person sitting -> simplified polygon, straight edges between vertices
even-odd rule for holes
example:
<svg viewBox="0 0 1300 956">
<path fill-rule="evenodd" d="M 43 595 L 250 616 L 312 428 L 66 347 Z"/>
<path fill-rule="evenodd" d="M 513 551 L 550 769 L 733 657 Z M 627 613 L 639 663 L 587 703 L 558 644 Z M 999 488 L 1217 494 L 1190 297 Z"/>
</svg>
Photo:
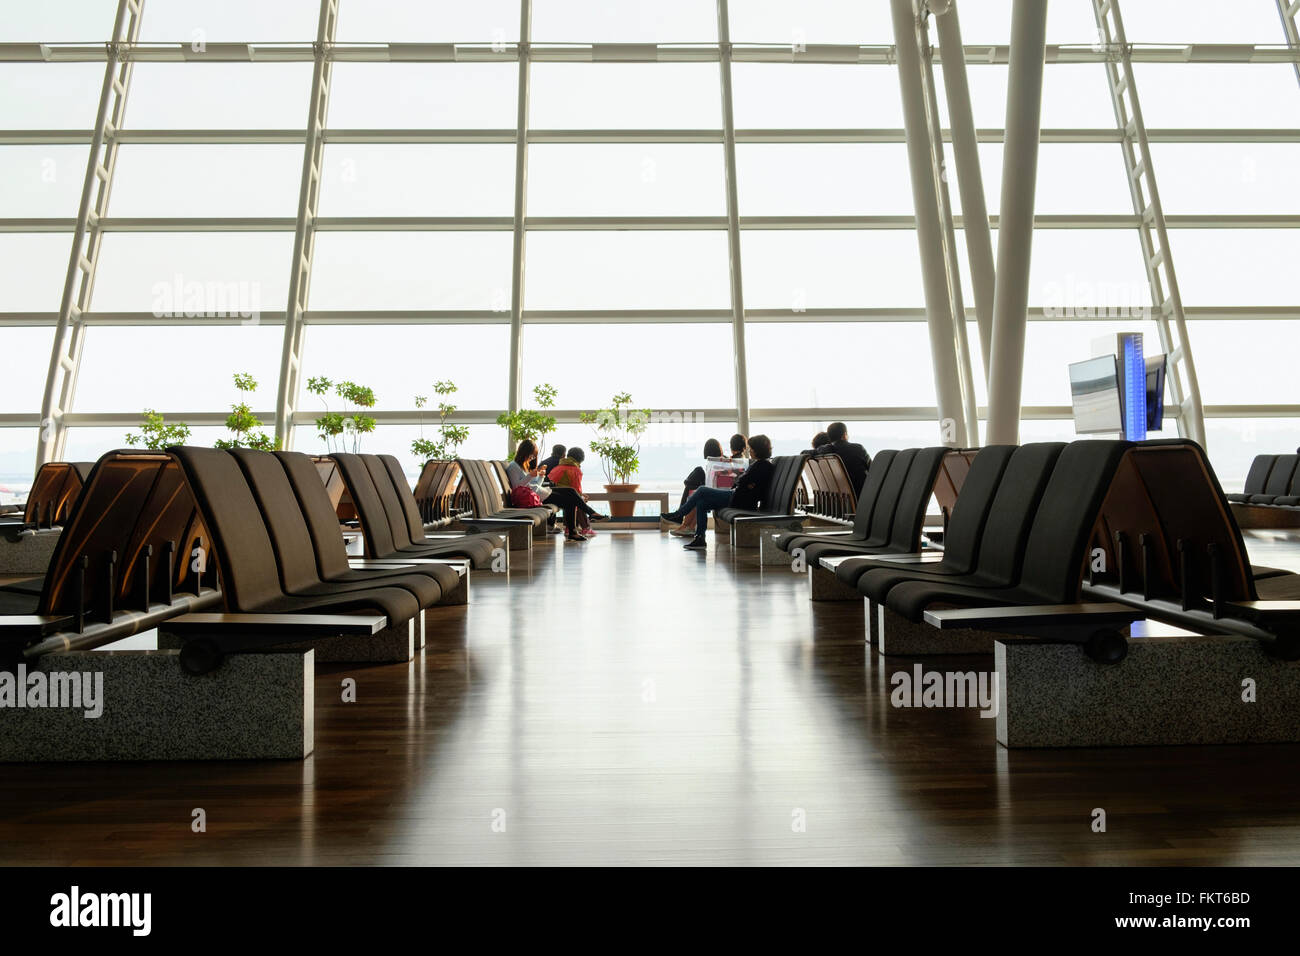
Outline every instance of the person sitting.
<svg viewBox="0 0 1300 956">
<path fill-rule="evenodd" d="M 813 449 L 813 457 L 821 457 L 838 454 L 852 483 L 855 496 L 860 494 L 870 463 L 870 457 L 862 445 L 848 441 L 848 427 L 842 422 L 833 422 L 825 429 L 829 441 Z"/>
<path fill-rule="evenodd" d="M 559 507 L 563 513 L 566 540 L 587 541 L 587 537 L 577 534 L 575 515 L 582 510 L 594 521 L 608 520 L 609 515 L 602 515 L 594 511 L 579 494 L 571 488 L 555 487 L 543 487 L 542 481 L 546 473 L 542 466 L 536 464 L 537 447 L 533 441 L 525 439 L 518 445 L 515 456 L 506 469 L 511 486 L 511 502 L 518 507 L 526 507 L 544 502 Z"/>
<path fill-rule="evenodd" d="M 730 457 L 732 460 L 744 458 L 746 453 L 747 443 L 746 437 L 742 434 L 737 433 L 732 436 L 729 442 L 730 450 Z"/>
<path fill-rule="evenodd" d="M 680 526 L 670 532 L 673 536 L 694 537 L 695 513 L 687 510 L 688 502 L 695 491 L 707 484 L 707 476 L 703 466 L 697 465 L 688 475 L 683 483 L 684 489 L 677 511 L 684 512 L 684 518 Z M 710 438 L 705 443 L 702 456 L 706 459 L 721 460 L 723 457 L 721 443 L 716 439 Z"/>
<path fill-rule="evenodd" d="M 709 512 L 728 506 L 749 509 L 759 509 L 764 505 L 775 469 L 771 461 L 772 447 L 770 439 L 763 434 L 749 437 L 747 450 L 752 463 L 736 480 L 731 489 L 703 487 L 697 489 L 687 505 L 695 512 L 695 535 L 684 547 L 689 550 L 703 550 L 707 547 L 705 535 Z M 680 512 L 664 514 L 661 518 L 679 522 L 686 516 Z"/>
<path fill-rule="evenodd" d="M 801 453 L 805 456 L 813 456 L 821 445 L 826 444 L 829 440 L 827 433 L 824 430 L 816 434 L 813 438 L 809 449 Z"/>
<path fill-rule="evenodd" d="M 549 475 L 560 463 L 566 454 L 566 447 L 561 444 L 554 444 L 551 455 L 547 458 L 542 460 L 541 465 Z"/>
<path fill-rule="evenodd" d="M 583 474 L 581 466 L 585 458 L 585 451 L 580 447 L 575 446 L 568 449 L 566 454 L 555 467 L 548 471 L 547 476 L 554 488 L 572 488 L 585 502 L 587 498 L 582 489 Z M 576 516 L 577 532 L 586 537 L 594 536 L 595 532 L 590 526 L 590 520 L 586 511 L 579 511 Z"/>
</svg>

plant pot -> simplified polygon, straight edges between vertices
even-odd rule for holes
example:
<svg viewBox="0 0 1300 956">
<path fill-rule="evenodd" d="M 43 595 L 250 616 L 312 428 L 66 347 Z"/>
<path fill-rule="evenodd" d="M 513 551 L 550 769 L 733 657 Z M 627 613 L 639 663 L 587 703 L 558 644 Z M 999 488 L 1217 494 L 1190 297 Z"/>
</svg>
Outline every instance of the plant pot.
<svg viewBox="0 0 1300 956">
<path fill-rule="evenodd" d="M 609 504 L 611 516 L 615 518 L 629 518 L 633 516 L 637 502 L 633 500 L 621 501 L 610 500 Z M 604 484 L 604 490 L 609 493 L 633 493 L 639 488 L 639 484 Z"/>
</svg>

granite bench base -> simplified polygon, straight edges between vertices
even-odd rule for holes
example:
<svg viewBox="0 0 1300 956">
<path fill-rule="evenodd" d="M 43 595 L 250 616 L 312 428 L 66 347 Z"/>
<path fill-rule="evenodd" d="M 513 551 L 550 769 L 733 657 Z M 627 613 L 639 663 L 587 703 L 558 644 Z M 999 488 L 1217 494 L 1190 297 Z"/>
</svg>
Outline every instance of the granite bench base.
<svg viewBox="0 0 1300 956">
<path fill-rule="evenodd" d="M 863 600 L 863 596 L 857 588 L 844 584 L 833 571 L 823 567 L 818 563 L 808 565 L 809 596 L 812 601 L 852 601 Z"/>
<path fill-rule="evenodd" d="M 38 576 L 46 573 L 61 533 L 61 528 L 33 531 L 0 533 L 0 576 L 27 575 Z"/>
<path fill-rule="evenodd" d="M 761 567 L 791 566 L 794 558 L 790 553 L 778 547 L 774 538 L 772 529 L 764 529 L 764 533 L 759 536 L 759 563 Z"/>
<path fill-rule="evenodd" d="M 1186 635 L 1130 638 L 1128 657 L 1118 664 L 1099 664 L 1088 658 L 1078 646 L 1018 638 L 998 640 L 995 651 L 999 701 L 996 728 L 998 742 L 1009 748 L 1127 746 L 1300 742 L 1300 662 L 1282 662 L 1265 654 L 1259 643 L 1247 637 Z"/>
<path fill-rule="evenodd" d="M 51 675 L 81 674 L 81 680 L 102 681 L 100 717 L 88 718 L 85 697 L 74 707 L 13 708 L 7 699 L 0 715 L 0 762 L 303 759 L 314 747 L 314 662 L 312 650 L 230 655 L 215 671 L 199 676 L 187 674 L 179 664 L 177 651 L 139 651 L 53 653 L 25 666 L 30 689 L 33 672 L 42 672 L 52 688 Z"/>
<path fill-rule="evenodd" d="M 881 603 L 876 606 L 876 649 L 885 656 L 993 654 L 996 641 L 1005 638 L 1006 634 L 974 629 L 939 629 L 923 622 L 915 623 L 898 614 Z"/>
<path fill-rule="evenodd" d="M 344 635 L 275 646 L 276 651 L 297 651 L 313 650 L 316 663 L 403 663 L 412 660 L 416 651 L 424 646 L 425 634 L 424 614 L 409 621 L 383 629 L 373 636 Z M 164 625 L 158 629 L 158 648 L 168 650 L 178 650 L 184 642 L 182 638 L 166 630 Z"/>
<path fill-rule="evenodd" d="M 805 525 L 802 518 L 774 518 L 770 520 L 747 520 L 727 525 L 730 538 L 730 544 L 737 549 L 759 549 L 761 539 L 775 531 L 801 531 Z"/>
<path fill-rule="evenodd" d="M 534 537 L 546 537 L 545 525 L 540 526 L 541 533 L 535 535 L 536 526 L 521 523 L 513 524 L 506 528 L 491 523 L 484 525 L 476 524 L 472 517 L 457 520 L 454 530 L 472 533 L 491 533 L 505 536 L 508 542 L 508 549 L 512 551 L 532 551 Z"/>
</svg>

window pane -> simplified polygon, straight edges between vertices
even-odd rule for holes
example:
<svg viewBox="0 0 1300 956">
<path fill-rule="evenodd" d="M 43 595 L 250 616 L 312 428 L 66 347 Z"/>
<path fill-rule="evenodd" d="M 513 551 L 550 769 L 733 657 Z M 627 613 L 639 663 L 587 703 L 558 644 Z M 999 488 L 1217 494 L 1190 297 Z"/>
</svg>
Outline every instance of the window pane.
<svg viewBox="0 0 1300 956">
<path fill-rule="evenodd" d="M 308 41 L 316 39 L 320 7 L 318 0 L 277 0 L 273 4 L 260 0 L 223 0 L 218 5 L 206 0 L 147 0 L 141 22 L 141 40 L 166 42 L 247 41 Z M 353 4 L 343 2 L 342 10 Z"/>
<path fill-rule="evenodd" d="M 1126 173 L 1122 154 L 1117 144 L 1068 144 L 1050 143 L 1040 145 L 1035 192 L 1035 212 L 1040 215 L 1067 214 L 1132 214 L 1132 202 L 1125 177 Z M 982 180 L 984 184 L 987 209 L 995 216 L 999 210 L 1002 172 L 1003 146 L 999 143 L 984 143 L 979 148 Z M 950 148 L 946 153 L 950 176 L 949 191 L 956 212 L 961 208 L 956 168 Z M 1157 162 L 1159 180 L 1163 191 L 1164 178 Z"/>
<path fill-rule="evenodd" d="M 94 127 L 105 70 L 104 63 L 0 63 L 0 129 L 74 129 L 87 130 Z"/>
<path fill-rule="evenodd" d="M 1137 3 L 1127 3 L 1122 8 L 1126 37 L 1130 43 L 1196 43 L 1275 44 L 1285 41 L 1274 0 L 1234 0 L 1229 16 L 1221 0 L 1142 0 Z"/>
<path fill-rule="evenodd" d="M 76 42 L 106 40 L 112 35 L 117 4 L 100 0 L 61 0 L 57 3 L 7 4 L 5 10 L 5 42 Z"/>
<path fill-rule="evenodd" d="M 739 209 L 742 215 L 914 215 L 905 144 L 739 144 L 736 148 Z"/>
<path fill-rule="evenodd" d="M 236 402 L 246 400 L 255 411 L 272 410 L 275 405 L 283 329 L 277 326 L 196 326 L 168 327 L 162 324 L 145 327 L 92 326 L 87 332 L 74 409 L 80 411 L 133 412 L 147 408 L 180 412 L 225 411 Z M 235 388 L 231 378 L 236 371 L 251 374 L 260 386 L 250 397 Z M 131 363 L 148 360 L 148 375 L 124 374 L 124 363 Z"/>
<path fill-rule="evenodd" d="M 47 146 L 0 146 L 0 197 L 0 213 L 6 217 L 37 218 L 74 218 L 77 214 L 85 172 L 88 152 L 85 146 Z"/>
<path fill-rule="evenodd" d="M 390 454 L 398 459 L 409 482 L 413 487 L 425 461 L 411 452 L 411 442 L 421 437 L 419 425 L 378 425 L 374 432 L 363 436 L 360 450 L 367 453 Z M 459 447 L 459 455 L 466 458 L 499 459 L 506 457 L 507 442 L 504 429 L 494 425 L 470 425 L 470 438 Z M 313 425 L 299 425 L 294 428 L 293 450 L 309 454 L 326 454 L 327 448 Z M 426 439 L 433 439 L 436 428 L 426 423 L 423 434 Z"/>
<path fill-rule="evenodd" d="M 533 0 L 532 40 L 538 42 L 584 43 L 591 42 L 618 43 L 684 43 L 717 42 L 716 6 L 713 0 L 657 0 L 653 4 L 611 3 L 606 0 Z"/>
<path fill-rule="evenodd" d="M 159 316 L 215 314 L 249 319 L 263 311 L 280 311 L 285 309 L 294 235 L 287 233 L 109 233 L 103 243 L 92 304 L 95 311 L 147 311 Z"/>
<path fill-rule="evenodd" d="M 1116 124 L 1103 63 L 1070 64 L 1045 65 L 1040 120 L 1042 128 L 1114 128 Z M 967 73 L 971 94 L 974 119 L 977 127 L 1000 129 L 1005 126 L 1007 95 L 1008 69 L 1007 65 L 967 62 Z M 935 65 L 935 81 L 939 91 L 939 109 L 941 122 L 946 128 L 949 124 L 946 96 L 942 92 L 942 65 Z"/>
<path fill-rule="evenodd" d="M 366 0 L 362 2 L 348 2 L 340 3 L 337 38 L 340 42 L 502 42 L 511 43 L 518 40 L 520 20 L 519 0 L 476 0 L 472 4 L 459 0 L 422 0 L 418 4 L 405 0 Z"/>
<path fill-rule="evenodd" d="M 124 145 L 119 154 L 114 176 L 111 209 L 113 216 L 132 217 L 296 217 L 303 158 L 303 146 L 242 144 L 238 145 Z"/>
<path fill-rule="evenodd" d="M 0 408 L 6 413 L 40 412 L 54 331 L 53 327 L 14 327 L 3 329 L 4 348 L 11 360 L 6 362 L 5 374 L 0 375 Z M 0 429 L 1 435 L 9 429 Z M 22 360 L 16 360 L 16 356 L 23 356 Z"/>
<path fill-rule="evenodd" d="M 1009 44 L 1012 4 L 1004 0 L 963 0 L 959 8 L 960 22 L 964 44 Z M 1058 2 L 1048 4 L 1046 40 L 1048 44 L 1089 44 L 1095 41 L 1097 34 L 1096 23 L 1089 4 L 1085 2 Z M 1124 8 L 1126 19 L 1130 4 Z M 936 36 L 932 28 L 931 37 Z"/>
<path fill-rule="evenodd" d="M 570 309 L 727 308 L 730 304 L 726 232 L 714 231 L 529 232 L 527 242 L 525 295 L 527 309 Z"/>
<path fill-rule="evenodd" d="M 12 504 L 24 502 L 32 483 L 36 450 L 39 439 L 39 430 L 35 428 L 11 428 L 0 428 L 0 504 Z"/>
<path fill-rule="evenodd" d="M 308 113 L 312 64 L 303 62 L 246 64 L 236 63 L 176 63 L 142 62 L 135 65 L 125 121 L 132 129 L 253 128 L 304 129 Z"/>
<path fill-rule="evenodd" d="M 608 406 L 614 394 L 631 392 L 637 407 L 692 414 L 704 408 L 733 408 L 735 404 L 732 328 L 729 323 L 600 325 L 527 323 L 524 327 L 523 380 L 528 389 L 544 381 L 558 388 L 557 408 L 593 410 Z M 632 357 L 654 355 L 663 359 L 637 360 Z M 591 360 L 597 355 L 609 357 L 600 361 Z"/>
<path fill-rule="evenodd" d="M 1285 143 L 1245 143 L 1187 144 L 1157 143 L 1150 146 L 1162 205 L 1166 214 L 1267 214 L 1300 212 L 1300 195 L 1294 187 L 1294 176 L 1300 165 L 1300 145 Z"/>
<path fill-rule="evenodd" d="M 936 404 L 928 330 L 924 322 L 821 323 L 811 322 L 751 323 L 746 328 L 746 350 L 748 358 L 748 382 L 751 406 L 762 407 L 926 406 Z M 804 369 L 806 374 L 791 374 L 792 369 Z"/>
<path fill-rule="evenodd" d="M 1296 435 L 1300 433 L 1300 418 L 1233 419 L 1209 418 L 1206 422 L 1207 445 L 1213 467 L 1225 492 L 1240 492 L 1244 487 L 1245 477 L 1255 455 L 1269 453 L 1276 454 L 1293 452 L 1297 444 Z"/>
<path fill-rule="evenodd" d="M 651 144 L 536 145 L 528 150 L 528 214 L 534 216 L 602 216 L 725 215 L 723 152 L 721 145 Z"/>
<path fill-rule="evenodd" d="M 897 75 L 895 67 L 882 65 L 794 64 L 747 63 L 733 63 L 733 97 L 736 129 L 792 128 L 901 128 L 903 124 Z"/>
<path fill-rule="evenodd" d="M 126 435 L 138 432 L 138 427 L 130 425 L 117 427 L 69 427 L 64 456 L 67 461 L 95 461 L 107 452 L 128 447 L 125 440 Z M 191 427 L 191 434 L 186 443 L 191 446 L 212 447 L 216 440 L 229 437 L 229 433 L 223 426 Z M 269 418 L 263 417 L 264 424 L 269 422 Z M 273 430 L 268 426 L 268 434 Z"/>
<path fill-rule="evenodd" d="M 862 444 L 871 456 L 883 449 L 898 449 L 927 446 L 940 442 L 939 422 L 919 421 L 848 421 L 844 422 L 848 426 L 849 440 Z M 814 435 L 825 430 L 828 421 L 815 420 L 795 422 L 753 421 L 749 434 L 765 434 L 773 441 L 774 455 L 792 455 L 809 448 Z"/>
<path fill-rule="evenodd" d="M 58 312 L 61 302 L 62 292 L 68 268 L 71 245 L 71 233 L 46 233 L 36 234 L 0 233 L 0 311 Z"/>
<path fill-rule="evenodd" d="M 1123 309 L 1126 316 L 1151 305 L 1137 230 L 1041 229 L 1034 233 L 1030 274 L 1029 304 L 1086 317 L 1097 308 Z M 959 246 L 959 255 L 965 260 L 964 240 Z M 993 238 L 996 251 L 998 233 L 994 231 Z"/>
<path fill-rule="evenodd" d="M 303 385 L 298 408 L 313 413 L 323 410 L 320 398 L 305 391 L 307 377 L 323 376 L 335 381 L 352 381 L 374 388 L 380 409 L 414 409 L 417 394 L 429 398 L 425 417 L 436 422 L 438 398 L 431 388 L 435 381 L 451 380 L 459 388 L 447 401 L 460 409 L 496 409 L 505 408 L 509 341 L 509 325 L 312 325 L 305 334 Z M 338 411 L 339 399 L 329 396 L 329 406 Z"/>
<path fill-rule="evenodd" d="M 892 22 L 888 4 L 848 4 L 838 0 L 766 0 L 731 4 L 729 14 L 731 39 L 735 42 L 770 43 L 844 43 L 893 44 Z"/>
<path fill-rule="evenodd" d="M 1292 66 L 1288 64 L 1138 63 L 1132 68 L 1145 122 L 1149 128 L 1169 127 L 1198 128 L 1267 128 L 1291 126 L 1300 107 L 1300 92 Z"/>
<path fill-rule="evenodd" d="M 679 505 L 685 477 L 702 461 L 703 444 L 710 438 L 716 438 L 726 449 L 728 439 L 736 430 L 735 420 L 703 420 L 687 415 L 680 422 L 676 419 L 652 421 L 640 439 L 639 467 L 634 480 L 642 492 L 664 492 L 668 494 L 670 508 Z M 585 493 L 600 492 L 607 479 L 601 461 L 589 446 L 594 435 L 590 427 L 582 424 L 561 424 L 546 441 L 584 447 L 587 453 L 583 468 Z M 639 515 L 657 515 L 660 509 L 658 501 L 638 502 L 635 513 Z M 607 511 L 607 504 L 595 503 L 596 510 Z"/>
<path fill-rule="evenodd" d="M 375 63 L 338 62 L 333 69 L 327 125 L 336 129 L 411 128 L 452 128 L 456 129 L 515 128 L 517 116 L 517 64 L 509 62 L 467 63 Z M 307 102 L 304 97 L 296 127 L 301 128 L 305 120 Z"/>
<path fill-rule="evenodd" d="M 1189 323 L 1189 335 L 1203 402 L 1207 404 L 1294 404 L 1300 402 L 1295 383 L 1294 345 L 1300 342 L 1300 321 L 1198 320 Z M 1295 437 L 1282 450 L 1288 450 L 1300 443 L 1300 437 Z M 1286 348 L 1269 347 L 1268 343 L 1288 343 Z"/>
<path fill-rule="evenodd" d="M 1295 299 L 1295 263 L 1300 260 L 1300 231 L 1291 229 L 1260 230 L 1242 229 L 1195 230 L 1176 229 L 1169 232 L 1174 262 L 1182 299 L 1186 306 L 1225 305 L 1276 305 L 1293 303 Z"/>
<path fill-rule="evenodd" d="M 919 253 L 915 233 L 909 230 L 867 231 L 844 230 L 826 231 L 770 231 L 744 230 L 741 243 L 746 308 L 790 308 L 798 312 L 805 308 L 888 307 L 913 307 L 922 305 Z"/>
<path fill-rule="evenodd" d="M 323 181 L 319 214 L 325 216 L 513 216 L 515 147 L 508 145 L 438 145 L 416 144 L 384 145 L 348 145 L 328 145 L 324 152 Z"/>
<path fill-rule="evenodd" d="M 425 309 L 510 310 L 511 232 L 429 233 L 403 232 L 324 232 L 316 240 L 309 308 L 324 310 L 369 309 Z"/>
<path fill-rule="evenodd" d="M 530 124 L 539 129 L 721 129 L 719 70 L 717 63 L 569 63 L 541 62 L 531 66 Z M 514 126 L 513 113 L 509 125 Z"/>
</svg>

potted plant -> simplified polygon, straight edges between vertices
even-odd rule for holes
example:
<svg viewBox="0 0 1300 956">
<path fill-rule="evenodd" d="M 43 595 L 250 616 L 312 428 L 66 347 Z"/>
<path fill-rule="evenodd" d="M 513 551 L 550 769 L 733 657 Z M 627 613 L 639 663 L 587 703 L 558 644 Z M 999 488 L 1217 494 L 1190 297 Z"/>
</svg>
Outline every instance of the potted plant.
<svg viewBox="0 0 1300 956">
<path fill-rule="evenodd" d="M 597 436 L 591 443 L 592 450 L 600 457 L 607 481 L 603 488 L 609 493 L 633 493 L 640 485 L 631 481 L 639 467 L 639 439 L 649 424 L 650 414 L 649 410 L 633 409 L 631 396 L 627 393 L 619 393 L 613 398 L 611 407 L 592 413 L 584 413 L 580 420 L 593 426 Z M 624 518 L 631 517 L 637 502 L 610 500 L 611 516 Z"/>
<path fill-rule="evenodd" d="M 326 445 L 327 453 L 348 450 L 347 435 L 351 436 L 351 452 L 360 452 L 360 436 L 374 431 L 377 423 L 373 417 L 363 413 L 362 409 L 373 408 L 377 401 L 373 389 L 349 381 L 333 382 L 325 377 L 310 377 L 307 383 L 307 390 L 321 398 L 325 411 L 323 415 L 315 420 L 318 433 Z M 330 411 L 325 397 L 332 387 L 335 394 L 353 408 L 346 414 Z"/>
<path fill-rule="evenodd" d="M 553 430 L 556 424 L 556 418 L 541 410 L 554 408 L 557 391 L 553 386 L 545 383 L 534 387 L 533 393 L 539 409 L 522 409 L 511 412 L 502 412 L 497 419 L 497 423 L 508 429 L 512 445 L 526 439 L 531 439 L 538 445 L 539 449 L 543 448 L 546 436 Z"/>
<path fill-rule="evenodd" d="M 242 400 L 232 406 L 232 413 L 227 417 L 226 424 L 231 433 L 230 439 L 218 439 L 214 444 L 215 448 L 231 449 L 245 447 L 267 451 L 279 449 L 280 444 L 279 439 L 271 437 L 261 430 L 264 426 L 252 411 L 246 400 Z M 236 388 L 242 392 L 251 393 L 257 391 L 257 383 L 249 373 L 234 373 L 233 377 Z"/>
<path fill-rule="evenodd" d="M 144 409 L 144 419 L 140 426 L 140 434 L 130 433 L 124 437 L 128 447 L 142 447 L 152 450 L 160 450 L 170 446 L 184 444 L 190 435 L 190 428 L 184 423 L 168 424 L 164 422 L 164 416 L 153 409 Z"/>
<path fill-rule="evenodd" d="M 422 462 L 433 460 L 449 460 L 457 457 L 458 446 L 468 440 L 469 432 L 467 427 L 447 423 L 447 419 L 456 411 L 456 406 L 448 402 L 446 397 L 457 391 L 457 386 L 449 380 L 436 382 L 433 387 L 436 394 L 441 397 L 438 404 L 439 420 L 437 432 L 440 440 L 425 439 L 423 429 L 423 408 L 428 400 L 426 396 L 415 396 L 415 406 L 420 410 L 420 437 L 412 441 L 411 446 L 412 453 Z"/>
</svg>

